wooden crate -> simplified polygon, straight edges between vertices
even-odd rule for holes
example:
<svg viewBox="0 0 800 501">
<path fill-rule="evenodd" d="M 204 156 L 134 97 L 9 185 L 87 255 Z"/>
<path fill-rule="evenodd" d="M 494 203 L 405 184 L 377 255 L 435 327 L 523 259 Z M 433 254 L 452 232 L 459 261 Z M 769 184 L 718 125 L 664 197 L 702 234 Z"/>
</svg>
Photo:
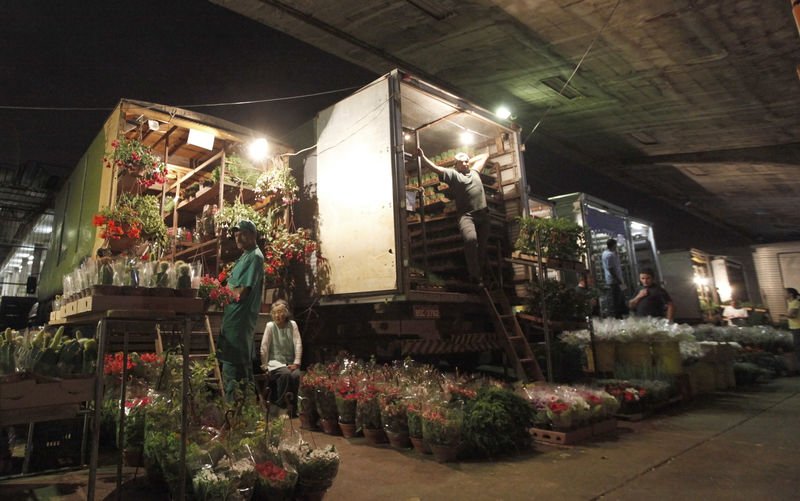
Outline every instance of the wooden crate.
<svg viewBox="0 0 800 501">
<path fill-rule="evenodd" d="M 592 436 L 592 426 L 588 426 L 571 431 L 564 432 L 531 428 L 530 432 L 534 440 L 538 442 L 554 445 L 570 445 L 587 439 Z"/>
<path fill-rule="evenodd" d="M 76 306 L 71 313 L 67 312 L 67 316 L 77 315 L 109 310 L 169 311 L 179 313 L 202 313 L 204 309 L 203 300 L 198 298 L 171 297 L 135 296 L 91 295 L 68 304 Z"/>
</svg>

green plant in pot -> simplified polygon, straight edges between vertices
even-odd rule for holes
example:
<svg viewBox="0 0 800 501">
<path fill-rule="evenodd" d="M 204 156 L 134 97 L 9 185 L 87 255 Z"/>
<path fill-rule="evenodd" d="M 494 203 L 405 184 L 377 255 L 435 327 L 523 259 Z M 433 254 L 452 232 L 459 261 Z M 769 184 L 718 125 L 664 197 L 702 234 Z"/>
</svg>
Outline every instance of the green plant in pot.
<svg viewBox="0 0 800 501">
<path fill-rule="evenodd" d="M 155 286 L 161 288 L 165 288 L 169 287 L 169 262 L 165 261 L 159 261 L 156 265 L 155 282 Z"/>
<path fill-rule="evenodd" d="M 98 271 L 98 282 L 100 285 L 109 286 L 113 285 L 113 281 L 114 273 L 113 263 L 112 259 L 108 257 L 100 258 L 100 263 Z"/>
<path fill-rule="evenodd" d="M 490 457 L 500 454 L 524 448 L 530 445 L 531 436 L 528 430 L 533 424 L 534 412 L 532 407 L 527 400 L 510 390 L 494 387 L 487 387 L 479 390 L 475 398 L 468 401 L 465 407 L 463 427 L 464 434 L 470 446 Z"/>
<path fill-rule="evenodd" d="M 176 261 L 175 265 L 176 275 L 176 288 L 182 292 L 182 294 L 187 295 L 191 293 L 192 287 L 191 267 L 189 264 L 182 261 Z"/>
</svg>

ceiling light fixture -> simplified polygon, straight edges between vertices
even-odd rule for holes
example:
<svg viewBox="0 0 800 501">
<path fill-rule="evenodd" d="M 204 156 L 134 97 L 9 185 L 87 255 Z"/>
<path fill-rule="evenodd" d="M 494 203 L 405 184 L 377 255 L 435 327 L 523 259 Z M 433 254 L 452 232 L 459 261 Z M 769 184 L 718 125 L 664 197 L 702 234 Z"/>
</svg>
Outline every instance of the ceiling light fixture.
<svg viewBox="0 0 800 501">
<path fill-rule="evenodd" d="M 467 145 L 472 143 L 474 139 L 474 138 L 473 134 L 469 131 L 465 131 L 460 134 L 460 140 L 461 144 Z"/>
</svg>

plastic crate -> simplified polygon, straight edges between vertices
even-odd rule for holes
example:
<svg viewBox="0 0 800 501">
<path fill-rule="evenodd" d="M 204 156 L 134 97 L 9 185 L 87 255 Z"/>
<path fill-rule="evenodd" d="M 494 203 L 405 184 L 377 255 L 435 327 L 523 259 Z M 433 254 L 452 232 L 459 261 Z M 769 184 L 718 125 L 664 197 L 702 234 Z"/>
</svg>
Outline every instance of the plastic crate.
<svg viewBox="0 0 800 501">
<path fill-rule="evenodd" d="M 33 436 L 30 456 L 29 471 L 37 471 L 76 466 L 80 465 L 81 447 L 83 434 L 84 418 L 76 418 L 35 423 L 33 427 Z"/>
</svg>

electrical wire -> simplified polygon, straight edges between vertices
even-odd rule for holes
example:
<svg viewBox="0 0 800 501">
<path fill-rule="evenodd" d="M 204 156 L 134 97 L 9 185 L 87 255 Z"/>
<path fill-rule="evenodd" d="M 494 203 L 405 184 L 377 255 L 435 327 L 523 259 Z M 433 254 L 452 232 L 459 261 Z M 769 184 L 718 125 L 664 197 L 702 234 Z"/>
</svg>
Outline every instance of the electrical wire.
<svg viewBox="0 0 800 501">
<path fill-rule="evenodd" d="M 557 94 L 561 96 L 572 79 L 576 74 L 578 70 L 600 36 L 609 24 L 622 0 L 617 0 L 615 5 L 604 24 L 597 33 L 576 65 L 574 69 Z M 553 104 L 551 104 L 530 132 L 522 143 L 525 144 L 537 129 L 545 118 L 553 108 Z"/>
<path fill-rule="evenodd" d="M 349 87 L 307 94 L 264 99 L 232 102 L 198 104 L 180 105 L 174 105 L 179 108 L 195 108 L 212 107 L 233 106 L 292 100 L 342 92 L 360 88 L 360 86 Z M 8 110 L 29 111 L 110 111 L 114 109 L 113 107 L 56 107 L 34 106 L 22 106 L 0 105 L 0 109 Z"/>
</svg>

